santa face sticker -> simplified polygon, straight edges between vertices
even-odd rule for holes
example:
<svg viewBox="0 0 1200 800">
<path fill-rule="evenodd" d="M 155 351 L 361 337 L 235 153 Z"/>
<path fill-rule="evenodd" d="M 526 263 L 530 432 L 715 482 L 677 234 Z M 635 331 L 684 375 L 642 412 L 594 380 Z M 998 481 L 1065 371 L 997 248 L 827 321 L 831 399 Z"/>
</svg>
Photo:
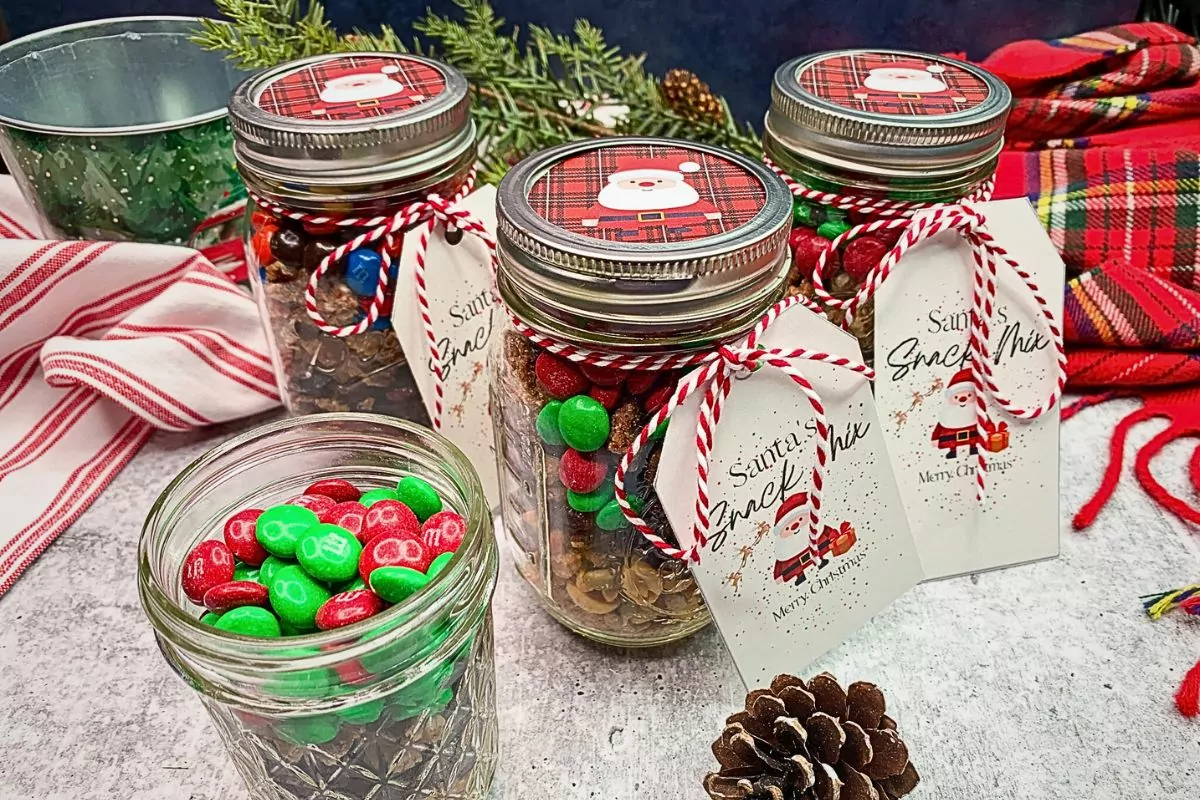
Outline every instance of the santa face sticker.
<svg viewBox="0 0 1200 800">
<path fill-rule="evenodd" d="M 825 58 L 807 63 L 796 75 L 796 81 L 806 93 L 842 107 L 879 114 L 928 117 L 959 113 L 976 108 L 989 98 L 991 91 L 984 79 L 958 62 L 921 55 L 878 51 L 834 53 Z"/>
<path fill-rule="evenodd" d="M 810 568 L 820 571 L 831 564 L 831 558 L 845 555 L 854 545 L 856 536 L 853 526 L 848 522 L 843 522 L 838 529 L 825 524 L 822 533 L 815 546 L 811 543 L 807 523 L 807 510 L 808 496 L 807 492 L 798 492 L 785 499 L 776 512 L 775 524 L 772 530 L 776 563 L 773 572 L 774 580 L 780 583 L 799 585 L 807 580 Z"/>
<path fill-rule="evenodd" d="M 261 87 L 254 99 L 255 104 L 270 114 L 301 119 L 341 121 L 390 116 L 403 113 L 428 102 L 442 93 L 446 87 L 446 76 L 432 64 L 405 56 L 381 55 L 377 56 L 333 56 L 324 61 L 308 63 L 291 71 L 280 74 Z"/>
<path fill-rule="evenodd" d="M 581 152 L 552 165 L 531 187 L 528 200 L 535 213 L 564 230 L 593 238 L 628 243 L 661 243 L 692 242 L 737 229 L 753 219 L 763 208 L 767 196 L 760 180 L 749 171 L 731 161 L 709 153 L 678 146 L 646 145 L 620 145 Z"/>
</svg>

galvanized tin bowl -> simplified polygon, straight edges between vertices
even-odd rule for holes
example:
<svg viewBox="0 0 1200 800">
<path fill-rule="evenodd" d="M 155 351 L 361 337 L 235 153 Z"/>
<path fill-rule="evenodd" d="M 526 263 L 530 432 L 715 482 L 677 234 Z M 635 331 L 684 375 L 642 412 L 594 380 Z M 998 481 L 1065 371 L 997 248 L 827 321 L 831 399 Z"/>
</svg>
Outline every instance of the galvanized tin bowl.
<svg viewBox="0 0 1200 800">
<path fill-rule="evenodd" d="M 128 17 L 82 23 L 40 32 L 0 46 L 0 151 L 26 197 L 38 211 L 46 237 L 186 243 L 221 218 L 220 212 L 245 196 L 235 168 L 226 109 L 231 90 L 247 75 L 226 62 L 220 53 L 205 51 L 187 39 L 200 28 L 195 17 Z"/>
</svg>

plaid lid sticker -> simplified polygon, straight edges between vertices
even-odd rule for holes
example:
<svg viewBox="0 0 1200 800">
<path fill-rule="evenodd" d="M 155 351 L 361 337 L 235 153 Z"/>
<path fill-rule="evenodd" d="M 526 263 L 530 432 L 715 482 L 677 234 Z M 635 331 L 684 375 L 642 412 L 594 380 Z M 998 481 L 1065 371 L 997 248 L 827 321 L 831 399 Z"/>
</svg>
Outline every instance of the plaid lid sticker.
<svg viewBox="0 0 1200 800">
<path fill-rule="evenodd" d="M 405 56 L 380 55 L 376 56 L 335 56 L 323 61 L 310 63 L 274 77 L 261 88 L 254 100 L 256 105 L 269 113 L 291 118 L 321 120 L 357 120 L 395 115 L 419 106 L 441 94 L 447 86 L 444 74 L 434 66 Z"/>
<path fill-rule="evenodd" d="M 834 54 L 806 65 L 796 77 L 801 88 L 813 96 L 846 108 L 892 116 L 934 117 L 974 109 L 989 98 L 990 90 L 982 78 L 953 62 L 935 58 L 882 51 Z"/>
<path fill-rule="evenodd" d="M 566 231 L 597 239 L 633 243 L 668 243 L 696 241 L 739 228 L 754 218 L 765 206 L 766 192 L 761 180 L 745 168 L 720 156 L 679 146 L 632 144 L 596 148 L 567 158 L 552 165 L 532 186 L 527 199 L 535 213 Z"/>
</svg>

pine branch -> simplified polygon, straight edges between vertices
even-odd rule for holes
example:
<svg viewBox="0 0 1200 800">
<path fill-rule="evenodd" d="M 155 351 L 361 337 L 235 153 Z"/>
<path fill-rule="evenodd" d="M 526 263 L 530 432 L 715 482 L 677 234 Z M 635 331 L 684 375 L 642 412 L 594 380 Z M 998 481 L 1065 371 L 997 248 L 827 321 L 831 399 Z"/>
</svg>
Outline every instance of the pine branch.
<svg viewBox="0 0 1200 800">
<path fill-rule="evenodd" d="M 692 119 L 668 105 L 657 78 L 645 71 L 643 55 L 628 55 L 605 41 L 602 31 L 585 20 L 577 20 L 571 35 L 557 34 L 542 26 L 530 25 L 523 43 L 520 30 L 499 18 L 487 0 L 454 0 L 462 12 L 461 20 L 439 16 L 430 11 L 413 25 L 417 38 L 408 45 L 387 25 L 375 33 L 356 31 L 342 36 L 328 23 L 320 0 L 309 0 L 302 12 L 299 0 L 216 0 L 217 8 L 230 20 L 229 24 L 208 20 L 195 40 L 208 49 L 223 50 L 231 60 L 246 68 L 260 68 L 311 55 L 358 50 L 424 53 L 457 67 L 473 85 L 473 112 L 485 150 L 481 155 L 483 179 L 496 182 L 512 164 L 529 153 L 571 140 L 613 134 L 673 137 L 719 145 L 757 158 L 761 145 L 752 127 L 735 121 L 724 98 L 720 100 L 721 119 Z M 602 114 L 623 107 L 624 112 L 610 128 Z"/>
</svg>

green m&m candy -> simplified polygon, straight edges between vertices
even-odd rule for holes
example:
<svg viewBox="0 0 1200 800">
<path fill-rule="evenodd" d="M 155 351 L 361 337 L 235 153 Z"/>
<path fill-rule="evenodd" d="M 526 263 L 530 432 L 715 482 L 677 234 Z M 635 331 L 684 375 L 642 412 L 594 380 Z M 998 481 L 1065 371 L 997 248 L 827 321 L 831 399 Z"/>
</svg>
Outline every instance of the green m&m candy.
<svg viewBox="0 0 1200 800">
<path fill-rule="evenodd" d="M 565 442 L 559 430 L 559 413 L 563 403 L 558 400 L 550 400 L 539 412 L 536 419 L 535 426 L 539 436 L 545 444 L 553 446 L 562 446 Z"/>
<path fill-rule="evenodd" d="M 429 579 L 433 578 L 448 566 L 454 555 L 454 552 L 445 552 L 433 559 L 426 571 L 426 575 Z"/>
<path fill-rule="evenodd" d="M 395 490 L 388 488 L 376 488 L 363 493 L 358 502 L 365 507 L 369 507 L 375 503 L 387 499 L 394 500 L 398 499 Z"/>
<path fill-rule="evenodd" d="M 568 503 L 573 510 L 584 513 L 596 512 L 603 508 L 613 497 L 613 486 L 611 480 L 607 479 L 598 489 L 588 493 L 578 493 L 567 489 L 566 494 Z"/>
<path fill-rule="evenodd" d="M 243 562 L 236 562 L 234 572 L 234 581 L 249 581 L 258 582 L 260 574 L 260 567 L 254 567 Z"/>
<path fill-rule="evenodd" d="M 842 221 L 836 221 L 832 220 L 821 224 L 817 229 L 817 233 L 822 237 L 831 240 L 851 229 L 849 223 Z"/>
<path fill-rule="evenodd" d="M 273 556 L 268 556 L 259 567 L 257 581 L 269 589 L 274 577 L 280 569 L 294 562 Z"/>
<path fill-rule="evenodd" d="M 337 736 L 340 726 L 338 717 L 326 714 L 318 716 L 285 720 L 275 724 L 275 731 L 283 738 L 298 746 L 324 744 L 330 742 Z"/>
<path fill-rule="evenodd" d="M 607 411 L 600 402 L 587 395 L 576 395 L 564 401 L 558 415 L 559 431 L 565 444 L 580 452 L 593 452 L 603 446 L 607 440 L 610 432 L 610 419 Z"/>
<path fill-rule="evenodd" d="M 337 715 L 344 721 L 352 724 L 365 725 L 375 722 L 382 715 L 385 705 L 381 697 L 355 706 L 338 711 Z"/>
<path fill-rule="evenodd" d="M 416 476 L 407 476 L 399 481 L 396 490 L 397 499 L 411 510 L 421 522 L 442 510 L 442 501 L 436 490 L 426 481 Z"/>
<path fill-rule="evenodd" d="M 329 591 L 306 573 L 299 565 L 288 565 L 277 571 L 269 588 L 269 599 L 272 607 L 282 620 L 297 629 L 307 631 L 315 628 L 315 619 L 317 611 L 331 596 Z"/>
<path fill-rule="evenodd" d="M 253 606 L 242 606 L 223 613 L 213 626 L 220 630 L 243 635 L 264 638 L 277 638 L 281 636 L 281 631 L 279 621 L 271 612 L 264 608 Z"/>
<path fill-rule="evenodd" d="M 429 578 L 423 573 L 407 567 L 391 566 L 383 566 L 372 570 L 369 577 L 370 587 L 373 592 L 385 601 L 392 603 L 399 603 L 416 593 L 429 582 Z"/>
<path fill-rule="evenodd" d="M 596 514 L 595 519 L 595 524 L 600 528 L 607 531 L 613 531 L 621 529 L 627 525 L 627 521 L 616 499 L 614 498 L 606 503 Z"/>
<path fill-rule="evenodd" d="M 200 622 L 206 625 L 215 626 L 216 622 L 221 618 L 222 614 L 210 611 L 209 611 L 200 616 Z"/>
<path fill-rule="evenodd" d="M 335 524 L 319 524 L 304 533 L 296 546 L 296 557 L 301 567 L 312 577 L 325 582 L 336 582 L 350 580 L 357 573 L 358 563 L 362 550 L 360 542 L 347 530 Z"/>
<path fill-rule="evenodd" d="M 255 526 L 256 538 L 259 544 L 272 555 L 287 558 L 294 557 L 296 544 L 301 536 L 310 528 L 319 524 L 319 519 L 312 510 L 300 506 L 284 504 L 266 509 L 258 518 Z"/>
</svg>

